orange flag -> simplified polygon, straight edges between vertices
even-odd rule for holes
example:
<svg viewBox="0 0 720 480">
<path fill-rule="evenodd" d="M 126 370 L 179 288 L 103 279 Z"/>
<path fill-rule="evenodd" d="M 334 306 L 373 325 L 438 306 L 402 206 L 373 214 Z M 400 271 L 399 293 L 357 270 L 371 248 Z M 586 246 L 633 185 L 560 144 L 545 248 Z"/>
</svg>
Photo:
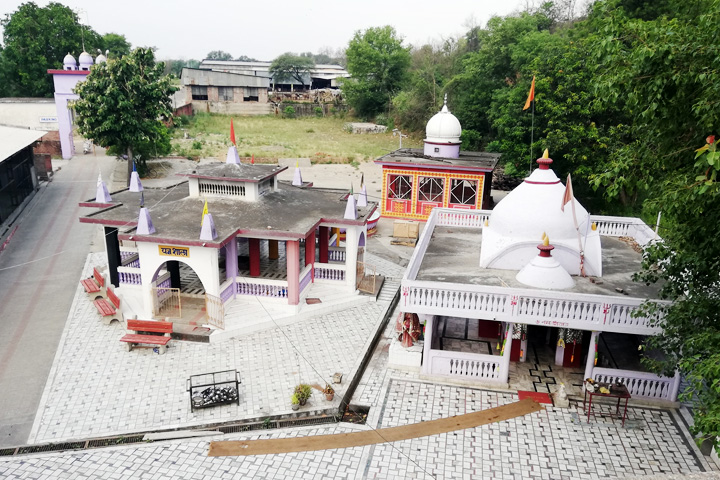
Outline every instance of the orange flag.
<svg viewBox="0 0 720 480">
<path fill-rule="evenodd" d="M 565 191 L 562 202 L 561 209 L 564 213 L 564 208 L 567 203 L 574 200 L 573 189 L 572 190 L 571 178 L 570 174 L 568 174 Z"/>
<path fill-rule="evenodd" d="M 251 158 L 251 164 L 252 164 L 256 163 L 254 161 L 254 153 Z"/>
<path fill-rule="evenodd" d="M 531 105 L 531 102 L 534 101 L 535 95 L 535 76 L 533 76 L 533 77 L 529 94 L 525 104 L 523 108 L 523 111 L 528 109 Z"/>
<path fill-rule="evenodd" d="M 236 145 L 236 142 L 234 128 L 232 117 L 231 119 L 230 135 L 230 139 L 233 145 Z"/>
</svg>

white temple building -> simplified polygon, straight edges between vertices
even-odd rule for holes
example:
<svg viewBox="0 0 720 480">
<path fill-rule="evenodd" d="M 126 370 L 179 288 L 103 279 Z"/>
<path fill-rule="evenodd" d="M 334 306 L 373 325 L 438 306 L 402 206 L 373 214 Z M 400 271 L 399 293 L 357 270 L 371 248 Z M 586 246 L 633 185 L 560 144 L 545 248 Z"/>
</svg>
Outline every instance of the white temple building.
<svg viewBox="0 0 720 480">
<path fill-rule="evenodd" d="M 402 280 L 397 340 L 390 346 L 390 365 L 420 372 L 422 378 L 434 380 L 554 392 L 562 381 L 571 393 L 582 394 L 583 379 L 626 383 L 633 398 L 656 401 L 676 401 L 680 377 L 663 377 L 644 371 L 639 356 L 656 352 L 637 352 L 644 337 L 659 332 L 649 318 L 634 315 L 645 299 L 657 299 L 657 287 L 634 283 L 631 276 L 640 269 L 642 247 L 657 238 L 655 232 L 638 218 L 591 215 L 569 192 L 551 168 L 552 160 L 546 157 L 537 160 L 539 167 L 492 210 L 462 211 L 444 208 L 433 208 Z"/>
</svg>

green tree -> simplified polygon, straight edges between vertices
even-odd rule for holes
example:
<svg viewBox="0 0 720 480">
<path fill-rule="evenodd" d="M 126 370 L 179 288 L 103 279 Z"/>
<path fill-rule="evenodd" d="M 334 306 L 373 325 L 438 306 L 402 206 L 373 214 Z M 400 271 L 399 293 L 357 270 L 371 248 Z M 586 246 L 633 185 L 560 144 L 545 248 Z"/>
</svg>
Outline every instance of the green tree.
<svg viewBox="0 0 720 480">
<path fill-rule="evenodd" d="M 45 7 L 38 7 L 33 1 L 21 5 L 15 12 L 6 15 L 0 22 L 4 30 L 3 34 L 2 71 L 7 95 L 13 96 L 42 97 L 52 97 L 54 89 L 51 76 L 47 74 L 47 69 L 61 69 L 64 56 L 70 52 L 77 59 L 84 43 L 88 52 L 95 52 L 102 47 L 102 38 L 90 28 L 82 26 L 78 21 L 77 15 L 69 8 L 59 3 L 51 2 Z"/>
<path fill-rule="evenodd" d="M 241 55 L 235 59 L 236 61 L 249 62 L 255 62 L 258 60 L 256 59 L 245 55 Z"/>
<path fill-rule="evenodd" d="M 411 58 L 408 47 L 403 46 L 402 40 L 391 26 L 369 28 L 363 32 L 358 30 L 350 41 L 346 51 L 347 68 L 352 77 L 343 82 L 342 89 L 349 105 L 353 107 L 358 115 L 362 117 L 370 117 L 389 110 L 393 95 L 397 94 L 406 83 L 408 76 L 408 69 L 411 63 Z"/>
<path fill-rule="evenodd" d="M 645 358 L 645 362 L 658 373 L 672 376 L 678 367 L 689 385 L 680 398 L 693 404 L 693 433 L 711 437 L 719 451 L 717 440 L 720 434 L 720 319 L 720 244 L 717 240 L 720 235 L 720 183 L 717 178 L 720 167 L 720 151 L 716 150 L 715 137 L 711 136 L 704 147 L 697 151 L 695 168 L 685 167 L 684 172 L 666 179 L 658 190 L 659 195 L 651 203 L 663 212 L 663 241 L 651 244 L 645 251 L 642 271 L 636 278 L 642 282 L 660 284 L 660 298 L 672 302 L 668 304 L 650 303 L 646 305 L 646 313 L 663 312 L 661 321 L 662 333 L 648 338 L 646 347 L 664 352 L 666 356 L 659 358 Z"/>
<path fill-rule="evenodd" d="M 73 104 L 78 117 L 77 124 L 80 132 L 102 147 L 111 148 L 116 152 L 128 152 L 128 186 L 132 169 L 132 160 L 136 152 L 146 155 L 150 152 L 159 154 L 166 153 L 169 147 L 166 128 L 161 121 L 170 117 L 172 113 L 170 96 L 178 89 L 171 82 L 171 77 L 163 75 L 164 65 L 160 63 L 156 64 L 152 50 L 147 48 L 137 48 L 128 55 L 95 66 L 86 80 L 76 87 L 76 92 L 80 98 Z M 144 162 L 145 158 L 141 156 L 140 163 Z"/>
<path fill-rule="evenodd" d="M 213 60 L 217 60 L 226 61 L 233 60 L 233 56 L 229 53 L 221 50 L 216 50 L 209 52 L 206 57 L 206 59 Z"/>
<path fill-rule="evenodd" d="M 102 38 L 104 44 L 104 48 L 109 51 L 109 58 L 119 58 L 130 53 L 131 49 L 131 45 L 123 35 L 115 33 L 106 33 Z"/>
<path fill-rule="evenodd" d="M 281 83 L 288 81 L 295 80 L 301 83 L 304 88 L 309 77 L 310 71 L 315 65 L 312 55 L 308 56 L 297 55 L 293 53 L 286 52 L 273 60 L 269 68 L 269 71 L 273 77 L 274 82 Z"/>
</svg>

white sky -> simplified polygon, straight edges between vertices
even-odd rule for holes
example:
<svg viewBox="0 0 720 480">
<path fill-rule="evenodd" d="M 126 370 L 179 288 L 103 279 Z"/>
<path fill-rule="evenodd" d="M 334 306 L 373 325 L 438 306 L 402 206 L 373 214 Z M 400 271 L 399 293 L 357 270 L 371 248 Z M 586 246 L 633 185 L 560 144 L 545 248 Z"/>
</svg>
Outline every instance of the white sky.
<svg viewBox="0 0 720 480">
<path fill-rule="evenodd" d="M 483 27 L 491 15 L 506 15 L 525 5 L 528 0 L 480 0 L 408 1 L 374 0 L 310 2 L 280 0 L 272 1 L 169 0 L 57 0 L 78 12 L 81 20 L 87 19 L 90 26 L 100 34 L 112 32 L 124 34 L 133 46 L 156 46 L 159 59 L 176 58 L 203 59 L 210 50 L 224 50 L 236 57 L 243 55 L 269 61 L 287 51 L 317 53 L 322 47 L 345 48 L 356 30 L 391 24 L 403 38 L 406 44 L 420 45 L 444 37 L 462 35 L 470 18 Z M 14 12 L 24 2 L 20 0 L 2 0 L 0 4 L 0 16 Z M 39 6 L 47 6 L 48 0 L 35 0 Z"/>
</svg>

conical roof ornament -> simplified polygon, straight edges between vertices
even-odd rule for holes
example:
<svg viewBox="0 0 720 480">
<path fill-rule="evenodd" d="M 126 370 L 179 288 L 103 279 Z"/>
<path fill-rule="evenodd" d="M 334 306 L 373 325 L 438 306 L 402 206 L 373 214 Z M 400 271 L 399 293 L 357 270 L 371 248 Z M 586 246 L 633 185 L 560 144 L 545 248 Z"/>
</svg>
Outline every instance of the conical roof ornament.
<svg viewBox="0 0 720 480">
<path fill-rule="evenodd" d="M 549 156 L 549 152 L 546 148 L 541 158 L 537 159 L 536 162 L 539 166 L 540 171 L 541 170 L 549 170 L 550 166 L 553 162 L 553 161 Z"/>
<path fill-rule="evenodd" d="M 97 182 L 96 196 L 95 203 L 108 203 L 112 201 L 105 183 L 102 179 L 101 174 L 99 174 Z"/>
<path fill-rule="evenodd" d="M 241 164 L 240 159 L 235 145 L 231 145 L 228 150 L 226 161 L 226 163 L 231 164 Z"/>
<path fill-rule="evenodd" d="M 217 234 L 213 219 L 212 214 L 208 213 L 203 216 L 202 226 L 200 236 L 200 240 L 208 241 L 212 241 L 216 239 L 218 235 Z"/>
<path fill-rule="evenodd" d="M 131 177 L 129 191 L 134 192 L 141 192 L 143 189 L 139 176 L 138 172 L 137 172 L 135 163 L 133 161 L 133 170 L 131 173 Z"/>
<path fill-rule="evenodd" d="M 302 186 L 303 182 L 299 165 L 299 161 L 296 161 L 296 167 L 292 183 L 293 186 Z"/>
<path fill-rule="evenodd" d="M 147 208 L 141 207 L 139 214 L 138 223 L 136 231 L 137 235 L 147 235 L 154 234 L 156 231 Z"/>
<path fill-rule="evenodd" d="M 346 211 L 345 209 L 344 219 L 348 219 L 357 220 L 357 214 L 355 197 L 351 191 L 347 198 Z"/>
<path fill-rule="evenodd" d="M 567 289 L 574 286 L 574 281 L 570 275 L 555 258 L 552 257 L 551 252 L 555 247 L 550 244 L 549 236 L 543 231 L 542 242 L 537 247 L 540 252 L 538 256 L 534 258 L 516 275 L 516 279 L 523 284 L 534 287 L 548 289 Z"/>
<path fill-rule="evenodd" d="M 358 197 L 357 204 L 358 207 L 367 207 L 367 195 L 366 186 L 362 185 L 361 191 Z"/>
</svg>

